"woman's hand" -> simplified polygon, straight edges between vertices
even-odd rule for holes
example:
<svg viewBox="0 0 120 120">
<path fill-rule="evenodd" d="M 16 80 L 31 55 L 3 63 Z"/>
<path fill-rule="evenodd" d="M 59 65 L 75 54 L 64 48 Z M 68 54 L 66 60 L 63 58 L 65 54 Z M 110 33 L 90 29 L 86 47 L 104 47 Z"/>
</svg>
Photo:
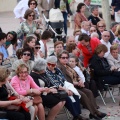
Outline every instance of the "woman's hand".
<svg viewBox="0 0 120 120">
<path fill-rule="evenodd" d="M 30 101 L 31 100 L 27 97 L 25 97 L 21 100 L 24 101 L 26 103 Z"/>
<path fill-rule="evenodd" d="M 22 100 L 20 99 L 17 99 L 13 100 L 11 104 L 12 104 L 16 105 L 21 104 Z"/>
<path fill-rule="evenodd" d="M 81 79 L 78 83 L 78 86 L 81 87 L 85 87 L 83 81 Z"/>
<path fill-rule="evenodd" d="M 32 93 L 38 95 L 42 94 L 41 93 L 41 91 L 37 89 L 32 89 Z"/>
<path fill-rule="evenodd" d="M 68 94 L 68 96 L 73 96 L 73 92 L 69 90 L 65 90 Z"/>
<path fill-rule="evenodd" d="M 52 88 L 48 91 L 52 93 L 57 93 L 57 89 L 53 88 Z"/>
</svg>

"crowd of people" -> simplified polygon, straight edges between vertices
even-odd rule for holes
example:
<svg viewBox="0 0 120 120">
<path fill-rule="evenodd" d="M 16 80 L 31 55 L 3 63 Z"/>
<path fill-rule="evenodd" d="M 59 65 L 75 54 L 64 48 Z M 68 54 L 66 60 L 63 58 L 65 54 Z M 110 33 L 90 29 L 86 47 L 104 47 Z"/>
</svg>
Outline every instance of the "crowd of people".
<svg viewBox="0 0 120 120">
<path fill-rule="evenodd" d="M 55 120 L 56 116 L 61 110 L 64 107 L 70 112 L 73 117 L 73 120 L 88 120 L 93 118 L 96 120 L 101 120 L 108 114 L 99 111 L 99 107 L 96 102 L 96 97 L 100 94 L 98 94 L 97 90 L 103 91 L 105 84 L 115 85 L 120 84 L 120 19 L 119 14 L 120 10 L 118 5 L 120 4 L 119 0 L 115 4 L 115 0 L 112 1 L 112 9 L 115 9 L 115 20 L 111 23 L 110 30 L 106 30 L 106 25 L 104 19 L 99 14 L 99 6 L 90 6 L 91 0 L 86 0 L 82 3 L 78 3 L 75 14 L 71 9 L 71 7 L 76 1 L 74 0 L 21 0 L 14 9 L 14 13 L 16 17 L 20 20 L 20 24 L 17 31 L 12 30 L 5 34 L 0 27 L 0 93 L 0 111 L 6 111 L 5 117 L 10 120 L 35 120 L 37 116 L 38 120 Z M 51 31 L 46 28 L 46 21 L 44 20 L 43 13 L 49 19 L 49 11 L 53 8 L 57 9 L 59 8 L 63 16 L 64 22 L 64 32 L 66 35 L 65 39 L 66 44 L 60 39 L 54 43 L 54 51 L 49 55 L 48 53 L 47 42 L 49 42 L 53 36 Z M 67 18 L 71 15 L 74 19 L 74 30 L 73 35 L 67 34 Z M 81 105 L 85 108 L 90 111 L 89 118 L 86 118 L 81 115 L 82 111 Z M 12 45 L 12 56 L 9 55 L 8 48 Z M 45 107 L 49 108 L 48 114 L 45 114 Z M 93 75 L 91 79 L 91 69 L 93 71 Z M 29 106 L 25 107 L 27 106 L 29 102 Z"/>
</svg>

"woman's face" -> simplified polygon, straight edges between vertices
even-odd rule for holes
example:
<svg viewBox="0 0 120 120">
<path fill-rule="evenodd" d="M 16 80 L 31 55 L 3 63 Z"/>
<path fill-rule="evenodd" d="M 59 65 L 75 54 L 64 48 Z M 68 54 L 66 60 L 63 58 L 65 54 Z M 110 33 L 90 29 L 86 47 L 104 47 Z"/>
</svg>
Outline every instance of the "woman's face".
<svg viewBox="0 0 120 120">
<path fill-rule="evenodd" d="M 68 55 L 64 53 L 63 53 L 59 59 L 60 63 L 64 65 L 66 65 L 68 62 Z"/>
<path fill-rule="evenodd" d="M 98 26 L 98 30 L 101 32 L 103 32 L 105 29 L 105 27 L 101 22 Z"/>
<path fill-rule="evenodd" d="M 34 0 L 32 1 L 31 1 L 30 5 L 30 9 L 34 9 L 33 10 L 36 8 L 36 4 Z"/>
<path fill-rule="evenodd" d="M 28 61 L 31 57 L 31 53 L 29 51 L 25 51 L 22 56 L 23 61 Z"/>
<path fill-rule="evenodd" d="M 34 38 L 29 42 L 27 43 L 30 48 L 34 48 L 35 46 L 35 39 Z"/>
<path fill-rule="evenodd" d="M 113 51 L 112 49 L 111 54 L 116 60 L 118 57 L 118 49 L 114 50 Z"/>
<path fill-rule="evenodd" d="M 49 70 L 53 71 L 56 66 L 56 63 L 47 63 L 47 66 Z"/>
<path fill-rule="evenodd" d="M 69 63 L 72 68 L 73 68 L 77 65 L 76 64 L 75 58 L 69 58 Z"/>
<path fill-rule="evenodd" d="M 7 41 L 9 41 L 13 40 L 14 36 L 12 34 L 8 34 L 7 37 Z"/>
<path fill-rule="evenodd" d="M 58 52 L 63 50 L 63 48 L 62 44 L 58 44 L 55 48 L 54 52 L 55 51 L 57 54 Z"/>
<path fill-rule="evenodd" d="M 33 21 L 35 14 L 32 12 L 33 13 L 29 14 L 27 20 L 32 21 Z"/>
<path fill-rule="evenodd" d="M 19 73 L 19 76 L 20 80 L 26 80 L 28 76 L 28 71 L 26 67 L 25 67 L 21 69 Z"/>
<path fill-rule="evenodd" d="M 40 49 L 40 45 L 35 45 L 34 50 L 36 52 L 38 52 Z"/>
<path fill-rule="evenodd" d="M 105 54 L 105 53 L 106 52 L 102 51 L 97 55 L 101 58 L 103 58 Z"/>
<path fill-rule="evenodd" d="M 80 12 L 85 12 L 86 6 L 82 6 L 82 9 L 81 7 Z"/>
</svg>

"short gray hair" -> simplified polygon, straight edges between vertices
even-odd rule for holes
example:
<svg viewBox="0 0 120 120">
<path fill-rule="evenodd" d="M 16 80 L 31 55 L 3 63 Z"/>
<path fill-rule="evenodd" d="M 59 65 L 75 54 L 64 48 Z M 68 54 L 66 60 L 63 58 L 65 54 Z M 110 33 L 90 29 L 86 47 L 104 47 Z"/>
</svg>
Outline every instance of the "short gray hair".
<svg viewBox="0 0 120 120">
<path fill-rule="evenodd" d="M 57 63 L 57 57 L 55 56 L 50 56 L 48 57 L 47 57 L 46 61 L 47 59 L 47 63 Z"/>
<path fill-rule="evenodd" d="M 91 12 L 95 11 L 93 10 L 100 8 L 96 5 L 91 8 Z"/>
<path fill-rule="evenodd" d="M 33 67 L 33 71 L 38 72 L 43 71 L 41 70 L 46 70 L 46 66 L 48 66 L 46 64 L 46 60 L 42 58 L 41 58 L 36 61 L 35 62 Z"/>
</svg>

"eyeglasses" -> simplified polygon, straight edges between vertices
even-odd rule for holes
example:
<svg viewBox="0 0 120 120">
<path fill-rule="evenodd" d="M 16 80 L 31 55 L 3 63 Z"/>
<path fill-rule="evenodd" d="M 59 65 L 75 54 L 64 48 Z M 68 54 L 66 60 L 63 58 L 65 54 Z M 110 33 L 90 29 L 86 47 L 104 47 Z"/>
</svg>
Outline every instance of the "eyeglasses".
<svg viewBox="0 0 120 120">
<path fill-rule="evenodd" d="M 40 49 L 42 47 L 35 47 L 35 49 Z"/>
<path fill-rule="evenodd" d="M 28 71 L 22 71 L 18 74 L 28 74 Z"/>
<path fill-rule="evenodd" d="M 48 67 L 49 66 L 55 67 L 57 65 L 55 64 L 47 63 Z"/>
<path fill-rule="evenodd" d="M 108 35 L 104 35 L 104 37 L 111 37 Z"/>
<path fill-rule="evenodd" d="M 68 57 L 60 57 L 63 59 L 68 59 Z"/>
<path fill-rule="evenodd" d="M 36 5 L 36 3 L 30 3 L 30 5 Z"/>
<path fill-rule="evenodd" d="M 105 27 L 103 26 L 97 26 L 100 27 Z"/>
<path fill-rule="evenodd" d="M 30 56 L 32 54 L 28 53 L 23 53 L 24 56 Z"/>
<path fill-rule="evenodd" d="M 30 17 L 34 17 L 34 15 L 27 15 Z"/>
</svg>

